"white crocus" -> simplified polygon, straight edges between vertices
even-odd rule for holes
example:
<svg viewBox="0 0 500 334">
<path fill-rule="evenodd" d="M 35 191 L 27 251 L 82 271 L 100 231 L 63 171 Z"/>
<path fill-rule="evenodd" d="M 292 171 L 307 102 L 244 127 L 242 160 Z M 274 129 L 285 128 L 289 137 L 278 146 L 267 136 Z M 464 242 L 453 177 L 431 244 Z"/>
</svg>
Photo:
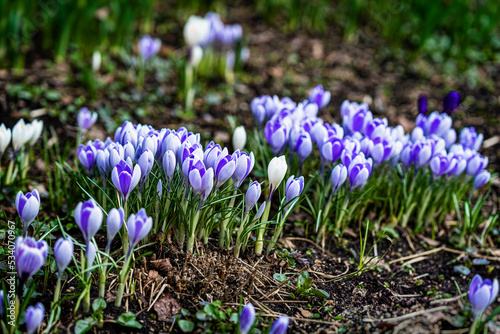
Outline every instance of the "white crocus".
<svg viewBox="0 0 500 334">
<path fill-rule="evenodd" d="M 274 157 L 271 161 L 268 166 L 268 176 L 270 187 L 269 195 L 269 199 L 271 198 L 274 192 L 279 186 L 283 179 L 286 173 L 287 169 L 287 165 L 286 160 L 284 155 L 278 157 Z"/>
<path fill-rule="evenodd" d="M 18 152 L 21 148 L 24 145 L 31 139 L 32 135 L 32 125 L 30 124 L 25 124 L 24 119 L 20 119 L 13 128 L 12 131 L 12 144 L 15 152 Z"/>
<path fill-rule="evenodd" d="M 2 156 L 9 144 L 11 139 L 11 129 L 7 128 L 3 123 L 0 126 L 0 157 Z"/>
<path fill-rule="evenodd" d="M 29 140 L 29 145 L 32 146 L 37 142 L 41 135 L 43 128 L 43 121 L 38 120 L 34 120 L 30 125 L 31 125 L 31 132 L 32 134 L 30 139 Z"/>
<path fill-rule="evenodd" d="M 245 129 L 243 126 L 239 126 L 234 130 L 232 144 L 233 142 L 233 149 L 236 150 L 243 150 L 246 143 L 247 137 Z"/>
<path fill-rule="evenodd" d="M 190 51 L 189 60 L 189 64 L 193 67 L 197 67 L 201 61 L 203 56 L 203 50 L 200 46 L 196 45 L 192 47 L 191 47 Z"/>
<path fill-rule="evenodd" d="M 198 45 L 205 41 L 208 37 L 210 29 L 210 24 L 208 20 L 204 18 L 194 15 L 189 17 L 184 27 L 184 31 L 183 32 L 185 41 L 189 46 L 193 46 Z"/>
</svg>

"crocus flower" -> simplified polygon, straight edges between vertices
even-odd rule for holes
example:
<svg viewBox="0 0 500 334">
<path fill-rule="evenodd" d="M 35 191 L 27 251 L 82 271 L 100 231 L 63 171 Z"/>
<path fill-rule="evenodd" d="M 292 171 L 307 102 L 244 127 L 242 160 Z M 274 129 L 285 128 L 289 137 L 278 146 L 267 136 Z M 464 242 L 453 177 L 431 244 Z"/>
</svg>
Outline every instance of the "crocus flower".
<svg viewBox="0 0 500 334">
<path fill-rule="evenodd" d="M 452 169 L 455 167 L 456 161 L 452 159 L 452 154 L 448 155 L 442 154 L 441 154 L 434 156 L 430 161 L 430 166 L 431 170 L 436 178 L 442 176 L 440 175 L 446 174 Z"/>
<path fill-rule="evenodd" d="M 244 147 L 246 143 L 247 137 L 245 129 L 243 126 L 239 126 L 234 130 L 233 137 L 233 146 L 234 150 L 242 150 Z"/>
<path fill-rule="evenodd" d="M 188 50 L 188 54 L 187 58 L 189 65 L 193 67 L 197 67 L 201 61 L 203 57 L 203 50 L 200 46 L 196 45 L 191 47 Z"/>
<path fill-rule="evenodd" d="M 77 117 L 77 124 L 79 129 L 86 131 L 96 123 L 98 116 L 99 115 L 95 112 L 91 112 L 85 107 L 84 107 L 79 110 Z"/>
<path fill-rule="evenodd" d="M 277 107 L 275 102 L 273 98 L 267 95 L 264 95 L 259 97 L 254 98 L 251 103 L 251 109 L 256 121 L 257 125 L 260 126 L 264 122 L 266 118 L 269 119 L 277 112 Z"/>
<path fill-rule="evenodd" d="M 230 178 L 231 178 L 235 170 L 236 166 L 235 160 L 230 154 L 225 156 L 221 156 L 218 160 L 215 167 L 215 179 L 216 183 L 215 187 L 217 189 L 223 184 Z"/>
<path fill-rule="evenodd" d="M 455 129 L 451 128 L 442 136 L 445 142 L 445 147 L 448 148 L 456 142 L 457 136 Z"/>
<path fill-rule="evenodd" d="M 325 91 L 322 85 L 318 85 L 313 88 L 309 94 L 309 101 L 315 103 L 319 108 L 323 108 L 324 107 L 329 103 L 331 98 L 331 94 L 329 91 Z"/>
<path fill-rule="evenodd" d="M 200 45 L 208 38 L 210 30 L 210 24 L 208 20 L 204 18 L 194 15 L 189 17 L 184 27 L 183 34 L 187 45 L 191 46 Z"/>
<path fill-rule="evenodd" d="M 89 173 L 91 173 L 96 161 L 96 154 L 97 154 L 96 150 L 92 144 L 87 144 L 89 145 L 80 145 L 77 150 L 77 155 L 79 159 L 80 162 L 88 172 Z"/>
<path fill-rule="evenodd" d="M 59 238 L 56 242 L 54 249 L 54 256 L 56 260 L 58 271 L 59 278 L 61 278 L 63 273 L 66 268 L 71 262 L 74 249 L 73 241 L 69 238 Z"/>
<path fill-rule="evenodd" d="M 145 209 L 140 209 L 138 213 L 130 215 L 127 221 L 127 227 L 129 238 L 129 252 L 128 257 L 130 255 L 134 247 L 144 238 L 148 235 L 152 227 L 152 218 L 147 216 Z"/>
<path fill-rule="evenodd" d="M 115 187 L 121 195 L 124 203 L 126 202 L 132 190 L 136 187 L 140 180 L 141 176 L 141 169 L 139 165 L 135 165 L 133 170 L 124 160 L 121 160 L 119 164 L 115 166 L 112 172 L 111 178 L 113 183 Z"/>
<path fill-rule="evenodd" d="M 419 113 L 425 115 L 427 114 L 428 108 L 427 96 L 424 94 L 420 94 L 417 100 L 417 104 Z"/>
<path fill-rule="evenodd" d="M 346 167 L 342 164 L 338 164 L 333 168 L 330 179 L 331 180 L 332 188 L 332 196 L 336 193 L 339 188 L 344 184 L 347 178 L 347 167 Z"/>
<path fill-rule="evenodd" d="M 162 160 L 163 168 L 164 171 L 168 182 L 168 186 L 170 189 L 170 182 L 173 178 L 175 172 L 176 166 L 176 159 L 174 151 L 170 150 L 167 150 L 164 155 Z"/>
<path fill-rule="evenodd" d="M 378 138 L 373 141 L 373 146 L 370 150 L 370 155 L 373 159 L 376 165 L 378 165 L 392 157 L 393 148 L 394 144 L 392 137 L 388 136 L 382 139 Z"/>
<path fill-rule="evenodd" d="M 349 133 L 359 132 L 363 132 L 365 127 L 373 118 L 373 116 L 367 105 L 363 103 L 362 104 L 352 103 L 346 100 L 341 106 L 341 112 L 343 120 L 344 129 Z"/>
<path fill-rule="evenodd" d="M 441 137 L 451 128 L 452 124 L 452 120 L 450 116 L 446 114 L 441 114 L 436 111 L 431 113 L 427 119 L 427 123 L 424 130 L 426 135 L 433 134 Z"/>
<path fill-rule="evenodd" d="M 11 134 L 11 129 L 7 128 L 3 123 L 0 126 L 0 159 L 3 154 L 8 146 L 11 140 L 12 132 Z"/>
<path fill-rule="evenodd" d="M 453 114 L 458 107 L 460 103 L 460 95 L 457 91 L 451 90 L 445 97 L 443 100 L 443 112 L 445 112 L 449 114 Z"/>
<path fill-rule="evenodd" d="M 32 133 L 31 124 L 26 124 L 24 120 L 25 119 L 20 119 L 14 126 L 12 130 L 12 144 L 14 151 L 16 155 L 22 147 L 29 141 L 32 135 Z"/>
<path fill-rule="evenodd" d="M 286 183 L 285 192 L 285 203 L 288 203 L 287 208 L 295 198 L 297 198 L 302 193 L 304 186 L 304 180 L 303 176 L 296 178 L 295 180 L 293 175 L 288 178 L 288 179 Z"/>
<path fill-rule="evenodd" d="M 483 157 L 480 153 L 476 152 L 470 156 L 467 160 L 467 166 L 466 171 L 467 175 L 472 176 L 476 175 L 480 170 L 486 168 L 488 164 L 489 160 L 487 157 Z"/>
<path fill-rule="evenodd" d="M 106 222 L 107 226 L 107 242 L 106 251 L 109 251 L 112 241 L 115 237 L 118 232 L 121 228 L 123 224 L 124 218 L 124 210 L 120 207 L 119 209 L 113 208 L 109 211 Z"/>
<path fill-rule="evenodd" d="M 159 178 L 157 185 L 157 190 L 158 198 L 161 198 L 163 190 L 162 180 L 160 179 Z"/>
<path fill-rule="evenodd" d="M 418 169 L 423 166 L 429 162 L 432 156 L 432 148 L 430 144 L 425 141 L 421 141 L 416 143 L 412 146 L 411 159 L 411 160 L 414 164 L 416 169 Z"/>
<path fill-rule="evenodd" d="M 40 199 L 38 191 L 35 188 L 32 192 L 28 192 L 25 196 L 22 191 L 19 191 L 16 197 L 15 202 L 16 208 L 23 224 L 23 236 L 26 236 L 26 231 L 29 226 L 37 216 L 40 208 Z"/>
<path fill-rule="evenodd" d="M 468 296 L 473 310 L 474 318 L 480 317 L 490 304 L 496 299 L 499 289 L 499 284 L 497 279 L 494 279 L 493 282 L 489 279 L 482 279 L 481 275 L 476 275 L 472 280 L 469 286 Z"/>
<path fill-rule="evenodd" d="M 287 142 L 288 132 L 287 127 L 283 124 L 279 118 L 272 118 L 266 125 L 264 134 L 266 139 L 271 147 L 272 150 L 275 155 L 282 152 Z"/>
<path fill-rule="evenodd" d="M 260 197 L 261 193 L 261 186 L 259 182 L 255 181 L 250 184 L 250 185 L 245 195 L 245 212 L 248 213 L 255 205 Z"/>
<path fill-rule="evenodd" d="M 138 49 L 140 54 L 142 58 L 146 61 L 153 56 L 158 53 L 160 49 L 162 44 L 160 39 L 154 39 L 149 36 L 150 35 L 144 35 L 140 40 L 138 44 Z"/>
<path fill-rule="evenodd" d="M 351 187 L 351 191 L 358 187 L 362 188 L 368 179 L 371 173 L 371 167 L 368 162 L 364 163 L 351 164 L 348 170 L 348 174 Z"/>
<path fill-rule="evenodd" d="M 305 160 L 312 152 L 312 140 L 310 135 L 304 130 L 302 130 L 297 138 L 294 150 L 297 154 L 301 163 L 302 164 Z"/>
<path fill-rule="evenodd" d="M 386 132 L 387 126 L 388 123 L 386 118 L 382 119 L 378 118 L 375 118 L 366 124 L 364 131 L 365 135 L 372 140 L 380 139 L 384 137 Z"/>
<path fill-rule="evenodd" d="M 254 307 L 251 303 L 247 303 L 243 308 L 239 317 L 239 326 L 240 334 L 245 334 L 249 333 L 250 329 L 252 328 L 253 324 L 255 321 L 255 311 Z"/>
<path fill-rule="evenodd" d="M 173 152 L 176 157 L 178 156 L 178 152 L 181 146 L 181 141 L 179 137 L 176 133 L 172 132 L 166 136 L 162 144 L 162 151 L 163 155 L 169 150 L 173 151 Z"/>
<path fill-rule="evenodd" d="M 473 186 L 474 190 L 481 188 L 483 186 L 488 183 L 491 177 L 491 173 L 484 169 L 477 173 L 474 179 Z"/>
<path fill-rule="evenodd" d="M 478 151 L 483 141 L 483 134 L 478 134 L 474 127 L 466 127 L 461 130 L 459 137 L 459 139 L 460 145 L 461 143 L 464 148 L 468 148 L 473 150 Z"/>
<path fill-rule="evenodd" d="M 321 152 L 320 150 L 321 156 L 322 158 L 327 161 L 334 162 L 338 160 L 341 156 L 342 152 L 344 149 L 344 143 L 343 141 L 339 139 L 334 137 L 330 137 L 325 141 L 321 147 Z"/>
<path fill-rule="evenodd" d="M 127 160 L 124 156 L 124 150 L 123 146 L 119 143 L 114 143 L 106 149 L 109 151 L 109 163 L 108 167 L 112 170 L 116 166 L 123 160 Z"/>
<path fill-rule="evenodd" d="M 43 129 L 43 121 L 38 120 L 34 120 L 31 124 L 31 131 L 32 133 L 29 140 L 29 144 L 32 148 L 32 145 L 33 147 L 40 137 Z"/>
<path fill-rule="evenodd" d="M 287 169 L 287 165 L 286 160 L 284 155 L 278 157 L 274 157 L 270 162 L 268 166 L 268 176 L 270 188 L 269 193 L 269 200 L 271 199 L 274 192 L 279 186 L 283 179 L 286 173 Z"/>
<path fill-rule="evenodd" d="M 92 239 L 99 229 L 102 223 L 103 217 L 103 213 L 97 204 L 93 199 L 83 202 L 81 202 L 76 206 L 74 216 L 77 224 L 81 230 L 85 240 L 85 244 L 88 246 Z"/>
<path fill-rule="evenodd" d="M 30 306 L 26 308 L 24 316 L 25 318 L 26 327 L 28 334 L 32 334 L 35 333 L 42 323 L 45 315 L 45 309 L 42 303 L 38 302 L 35 306 Z"/>
<path fill-rule="evenodd" d="M 109 167 L 109 152 L 106 148 L 102 150 L 97 150 L 96 155 L 96 160 L 95 160 L 98 172 L 106 185 L 106 179 L 107 179 L 110 168 Z"/>
<path fill-rule="evenodd" d="M 142 194 L 142 190 L 144 185 L 147 180 L 150 173 L 154 165 L 154 155 L 149 149 L 145 149 L 141 155 L 138 160 L 138 164 L 140 168 L 141 172 L 140 185 L 140 191 Z"/>
<path fill-rule="evenodd" d="M 48 244 L 44 241 L 37 241 L 33 238 L 29 237 L 16 237 L 14 253 L 17 274 L 22 284 L 39 271 L 45 262 L 48 251 Z"/>
<path fill-rule="evenodd" d="M 202 161 L 198 159 L 189 169 L 188 173 L 188 177 L 189 183 L 192 188 L 195 195 L 201 195 L 200 208 L 203 202 L 204 202 L 212 190 L 213 186 L 214 172 L 212 168 L 206 169 Z M 183 173 L 185 168 L 183 167 Z"/>
<path fill-rule="evenodd" d="M 250 156 L 245 152 L 237 150 L 233 154 L 232 156 L 236 163 L 234 173 L 233 172 L 232 177 L 234 184 L 234 188 L 239 188 L 245 179 L 253 169 L 255 162 L 255 160 L 253 152 L 250 152 Z"/>
<path fill-rule="evenodd" d="M 289 324 L 289 318 L 286 316 L 280 316 L 279 318 L 274 321 L 271 328 L 269 332 L 269 334 L 284 334 L 287 332 Z"/>
</svg>

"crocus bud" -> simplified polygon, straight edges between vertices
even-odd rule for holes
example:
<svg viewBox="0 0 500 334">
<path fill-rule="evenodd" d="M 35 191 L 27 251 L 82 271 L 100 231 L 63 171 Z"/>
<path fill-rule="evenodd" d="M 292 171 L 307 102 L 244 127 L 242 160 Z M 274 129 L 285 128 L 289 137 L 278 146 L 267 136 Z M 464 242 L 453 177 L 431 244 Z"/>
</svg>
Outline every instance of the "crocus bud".
<svg viewBox="0 0 500 334">
<path fill-rule="evenodd" d="M 496 299 L 499 289 L 499 284 L 497 279 L 494 279 L 493 282 L 489 279 L 483 280 L 480 275 L 476 275 L 472 280 L 469 286 L 468 294 L 469 300 L 471 304 L 474 316 L 474 318 L 480 317 L 490 304 Z"/>
<path fill-rule="evenodd" d="M 121 160 L 127 160 L 124 156 L 124 149 L 122 145 L 118 143 L 115 143 L 106 149 L 109 151 L 109 168 L 112 170 L 115 166 L 119 164 Z"/>
<path fill-rule="evenodd" d="M 185 169 L 186 169 L 190 186 L 191 186 L 195 195 L 200 195 L 201 197 L 200 208 L 205 199 L 207 198 L 213 187 L 214 172 L 212 168 L 207 169 L 201 160 L 197 160 L 190 164 L 189 168 L 187 169 L 183 167 L 183 173 Z"/>
<path fill-rule="evenodd" d="M 234 172 L 236 167 L 236 163 L 231 155 L 221 156 L 216 163 L 215 170 L 216 189 L 226 182 L 230 178 L 231 178 Z"/>
<path fill-rule="evenodd" d="M 201 61 L 203 56 L 203 50 L 200 46 L 196 45 L 191 47 L 190 47 L 188 51 L 188 61 L 189 65 L 193 67 L 197 67 Z"/>
<path fill-rule="evenodd" d="M 141 172 L 140 185 L 140 191 L 142 194 L 142 190 L 144 185 L 147 180 L 150 173 L 154 165 L 154 155 L 149 149 L 145 149 L 141 155 L 138 160 L 138 164 L 140 168 Z"/>
<path fill-rule="evenodd" d="M 45 262 L 48 251 L 48 244 L 44 241 L 37 241 L 33 238 L 29 237 L 17 237 L 14 246 L 14 255 L 17 273 L 19 278 L 22 283 L 26 282 L 30 278 L 39 271 Z"/>
<path fill-rule="evenodd" d="M 93 72 L 98 72 L 101 66 L 102 58 L 102 57 L 101 53 L 97 50 L 93 52 L 92 57 L 92 68 Z"/>
<path fill-rule="evenodd" d="M 285 203 L 289 204 L 296 198 L 301 194 L 304 187 L 304 180 L 303 176 L 302 176 L 298 178 L 294 179 L 294 175 L 293 175 L 288 178 L 288 179 L 286 183 L 285 194 L 286 198 Z"/>
<path fill-rule="evenodd" d="M 420 94 L 417 100 L 417 104 L 419 113 L 425 115 L 427 114 L 428 108 L 427 96 L 424 94 Z"/>
<path fill-rule="evenodd" d="M 35 333 L 42 323 L 45 315 L 45 309 L 42 303 L 38 302 L 35 306 L 30 306 L 26 308 L 24 316 L 25 318 L 26 327 L 28 334 L 32 334 Z"/>
<path fill-rule="evenodd" d="M 102 211 L 94 200 L 90 198 L 90 200 L 84 202 L 80 202 L 75 209 L 75 220 L 77 224 L 81 230 L 85 240 L 86 245 L 88 246 L 92 239 L 99 229 L 102 223 L 103 217 Z"/>
<path fill-rule="evenodd" d="M 189 17 L 184 27 L 183 34 L 187 45 L 192 46 L 199 45 L 205 41 L 208 38 L 210 30 L 210 25 L 209 21 L 204 18 L 199 17 L 194 15 Z"/>
<path fill-rule="evenodd" d="M 97 112 L 92 112 L 92 113 L 85 107 L 84 107 L 79 110 L 77 117 L 77 126 L 82 130 L 86 131 L 96 123 L 98 116 Z"/>
<path fill-rule="evenodd" d="M 322 85 L 318 85 L 313 88 L 309 94 L 309 101 L 318 105 L 319 108 L 322 108 L 326 106 L 330 101 L 331 97 L 331 93 L 327 91 L 325 91 Z"/>
<path fill-rule="evenodd" d="M 34 146 L 40 137 L 43 129 L 43 121 L 38 120 L 34 120 L 31 124 L 31 129 L 32 135 L 30 136 L 29 143 L 30 146 Z"/>
<path fill-rule="evenodd" d="M 25 124 L 24 119 L 20 119 L 14 126 L 12 130 L 12 144 L 15 154 L 17 154 L 22 147 L 31 139 L 32 133 L 31 124 Z"/>
<path fill-rule="evenodd" d="M 368 179 L 370 175 L 371 171 L 371 169 L 368 163 L 358 163 L 356 164 L 351 164 L 351 165 L 348 170 L 348 174 L 350 182 L 351 187 L 351 191 L 358 187 L 362 188 Z"/>
<path fill-rule="evenodd" d="M 140 40 L 138 44 L 138 49 L 141 56 L 144 60 L 145 61 L 152 57 L 153 56 L 158 53 L 161 47 L 161 40 L 152 38 L 148 35 L 144 35 Z"/>
<path fill-rule="evenodd" d="M 491 177 L 491 173 L 484 169 L 477 173 L 474 179 L 474 183 L 473 184 L 474 190 L 481 188 L 483 186 L 488 183 Z"/>
<path fill-rule="evenodd" d="M 81 164 L 82 164 L 89 174 L 92 170 L 95 164 L 96 158 L 96 154 L 97 154 L 96 150 L 92 144 L 88 144 L 90 145 L 80 145 L 77 150 L 77 155 Z"/>
<path fill-rule="evenodd" d="M 96 157 L 96 164 L 98 171 L 104 181 L 107 177 L 110 169 L 109 166 L 109 151 L 106 149 L 102 150 L 97 150 Z"/>
<path fill-rule="evenodd" d="M 288 130 L 285 124 L 281 121 L 279 117 L 278 118 L 274 118 L 267 122 L 264 133 L 266 139 L 271 147 L 274 154 L 278 154 L 282 152 L 287 142 Z"/>
<path fill-rule="evenodd" d="M 126 202 L 132 190 L 136 187 L 140 180 L 141 176 L 141 169 L 139 165 L 135 165 L 133 170 L 125 161 L 121 160 L 119 164 L 115 166 L 112 172 L 112 181 L 115 187 L 121 195 L 124 202 Z"/>
<path fill-rule="evenodd" d="M 336 193 L 340 187 L 341 186 L 343 185 L 347 178 L 347 167 L 346 167 L 342 164 L 337 164 L 333 169 L 331 174 L 332 194 L 332 195 Z"/>
<path fill-rule="evenodd" d="M 240 334 L 245 334 L 249 333 L 250 329 L 252 328 L 253 324 L 255 321 L 255 311 L 254 307 L 251 303 L 247 303 L 243 308 L 239 318 L 239 324 Z"/>
<path fill-rule="evenodd" d="M 303 163 L 307 157 L 311 154 L 312 150 L 312 143 L 311 136 L 304 130 L 302 130 L 299 135 L 296 142 L 294 150 L 296 152 L 301 163 Z"/>
<path fill-rule="evenodd" d="M 54 256 L 56 260 L 58 271 L 59 278 L 61 278 L 63 273 L 66 268 L 71 262 L 74 249 L 73 241 L 69 238 L 59 238 L 56 243 L 54 247 Z"/>
<path fill-rule="evenodd" d="M 478 134 L 474 127 L 467 127 L 462 129 L 459 136 L 459 139 L 460 145 L 461 143 L 464 148 L 468 148 L 473 150 L 478 151 L 483 141 L 483 134 Z"/>
<path fill-rule="evenodd" d="M 11 129 L 6 128 L 4 124 L 2 123 L 0 126 L 0 158 L 2 156 L 9 144 L 10 143 L 12 134 L 11 133 Z"/>
<path fill-rule="evenodd" d="M 22 191 L 19 191 L 16 197 L 15 202 L 16 208 L 23 224 L 23 236 L 25 236 L 27 229 L 36 217 L 38 214 L 40 206 L 40 199 L 38 191 L 36 189 L 24 195 Z"/>
<path fill-rule="evenodd" d="M 233 142 L 232 140 L 234 150 L 243 150 L 244 147 L 247 139 L 247 137 L 245 129 L 243 126 L 238 126 L 235 130 L 233 134 Z"/>
<path fill-rule="evenodd" d="M 268 177 L 270 186 L 269 195 L 269 200 L 270 200 L 274 192 L 279 186 L 285 176 L 287 169 L 286 157 L 283 155 L 279 157 L 274 157 L 270 162 L 268 166 Z"/>
<path fill-rule="evenodd" d="M 245 179 L 249 174 L 252 170 L 254 166 L 255 160 L 253 152 L 250 152 L 250 156 L 245 152 L 237 150 L 233 154 L 232 156 L 236 163 L 235 169 L 232 178 L 234 182 L 234 187 L 239 188 Z"/>
<path fill-rule="evenodd" d="M 458 107 L 460 103 L 460 95 L 457 91 L 451 90 L 445 97 L 443 100 L 443 112 L 445 112 L 449 114 L 453 114 Z"/>
<path fill-rule="evenodd" d="M 452 159 L 452 158 L 451 154 L 450 156 L 443 154 L 439 154 L 435 156 L 430 160 L 430 166 L 431 170 L 436 178 L 441 176 L 442 175 L 447 173 L 452 169 L 455 167 L 456 161 Z"/>
<path fill-rule="evenodd" d="M 173 178 L 175 172 L 176 166 L 176 159 L 174 151 L 170 150 L 167 150 L 164 155 L 162 161 L 163 165 L 163 169 L 165 173 L 167 180 L 170 182 Z"/>
<path fill-rule="evenodd" d="M 472 176 L 476 175 L 480 170 L 486 168 L 488 164 L 489 160 L 487 157 L 483 157 L 480 153 L 476 152 L 470 156 L 467 160 L 467 166 L 466 171 L 467 175 Z"/>
<path fill-rule="evenodd" d="M 258 97 L 254 98 L 251 103 L 251 109 L 256 121 L 257 125 L 260 126 L 264 122 L 266 118 L 268 119 L 272 117 L 277 111 L 277 107 L 276 103 L 273 98 L 267 95 L 265 95 Z"/>
<path fill-rule="evenodd" d="M 261 186 L 259 182 L 255 181 L 250 184 L 250 185 L 245 195 L 245 211 L 246 213 L 250 212 L 257 202 L 257 201 L 260 197 L 261 193 Z"/>
<path fill-rule="evenodd" d="M 109 251 L 111 244 L 112 241 L 115 237 L 118 232 L 121 228 L 123 224 L 124 218 L 124 212 L 123 208 L 120 207 L 119 209 L 113 208 L 108 212 L 107 221 L 106 219 L 107 229 L 107 244 L 106 251 Z"/>
<path fill-rule="evenodd" d="M 163 189 L 162 183 L 161 179 L 159 179 L 157 185 L 157 193 L 159 198 L 161 198 Z"/>
<path fill-rule="evenodd" d="M 342 153 L 344 149 L 344 142 L 335 137 L 331 137 L 322 143 L 321 150 L 320 149 L 321 156 L 324 160 L 328 161 L 333 162 L 337 161 L 341 156 Z"/>
<path fill-rule="evenodd" d="M 289 324 L 289 318 L 286 316 L 280 316 L 279 318 L 274 321 L 271 328 L 269 332 L 269 334 L 284 334 L 287 332 Z"/>
<path fill-rule="evenodd" d="M 140 209 L 138 213 L 130 215 L 127 221 L 127 227 L 129 238 L 129 252 L 128 257 L 131 253 L 134 247 L 144 238 L 148 235 L 152 227 L 152 218 L 147 216 L 145 209 Z"/>
</svg>

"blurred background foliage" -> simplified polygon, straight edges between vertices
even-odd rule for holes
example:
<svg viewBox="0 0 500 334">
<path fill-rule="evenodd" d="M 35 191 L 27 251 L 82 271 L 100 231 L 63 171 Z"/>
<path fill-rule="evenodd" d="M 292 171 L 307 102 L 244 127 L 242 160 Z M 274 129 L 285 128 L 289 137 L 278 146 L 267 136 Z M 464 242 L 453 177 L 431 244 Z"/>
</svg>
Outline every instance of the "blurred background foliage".
<svg viewBox="0 0 500 334">
<path fill-rule="evenodd" d="M 95 50 L 114 52 L 124 48 L 129 50 L 140 34 L 149 33 L 162 36 L 175 31 L 179 36 L 186 17 L 194 12 L 201 15 L 210 10 L 216 11 L 224 17 L 234 8 L 243 7 L 250 8 L 255 19 L 264 21 L 269 25 L 289 32 L 306 31 L 310 34 L 336 34 L 349 43 L 369 43 L 384 55 L 410 61 L 423 56 L 436 63 L 446 65 L 449 72 L 467 70 L 471 65 L 499 61 L 500 41 L 499 21 L 500 13 L 500 2 L 495 0 L 327 0 L 256 0 L 252 1 L 234 0 L 183 0 L 171 1 L 149 0 L 0 0 L 0 35 L 4 36 L 0 41 L 0 67 L 24 67 L 33 58 L 29 55 L 61 61 L 74 49 L 87 59 Z"/>
</svg>

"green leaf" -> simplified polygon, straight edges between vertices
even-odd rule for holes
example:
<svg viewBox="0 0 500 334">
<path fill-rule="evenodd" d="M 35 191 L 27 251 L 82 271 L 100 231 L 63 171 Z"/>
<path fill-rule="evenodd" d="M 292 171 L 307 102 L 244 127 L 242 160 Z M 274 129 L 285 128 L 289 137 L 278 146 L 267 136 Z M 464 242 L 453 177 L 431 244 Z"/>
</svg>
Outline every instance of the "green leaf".
<svg viewBox="0 0 500 334">
<path fill-rule="evenodd" d="M 189 333 L 193 331 L 194 329 L 194 323 L 190 321 L 186 320 L 179 320 L 178 324 L 180 329 L 185 333 Z"/>
<path fill-rule="evenodd" d="M 127 312 L 122 314 L 121 314 L 119 318 L 117 319 L 116 323 L 123 326 L 128 327 L 140 329 L 143 327 L 140 323 L 136 321 L 136 315 L 131 312 Z"/>
<path fill-rule="evenodd" d="M 85 333 L 91 329 L 92 329 L 93 326 L 97 325 L 97 321 L 89 317 L 89 318 L 78 320 L 75 327 L 75 334 L 81 334 Z"/>
<path fill-rule="evenodd" d="M 281 283 L 287 280 L 287 278 L 284 274 L 276 273 L 272 277 Z"/>
<path fill-rule="evenodd" d="M 211 316 L 203 311 L 198 311 L 196 314 L 196 318 L 201 321 L 207 321 L 211 319 Z"/>
<path fill-rule="evenodd" d="M 311 290 L 313 294 L 319 297 L 324 298 L 329 298 L 330 296 L 326 291 L 319 289 L 313 289 Z"/>
<path fill-rule="evenodd" d="M 102 310 L 106 308 L 107 305 L 105 300 L 100 298 L 98 299 L 96 299 L 93 301 L 92 308 L 94 312 L 95 313 Z"/>
</svg>

